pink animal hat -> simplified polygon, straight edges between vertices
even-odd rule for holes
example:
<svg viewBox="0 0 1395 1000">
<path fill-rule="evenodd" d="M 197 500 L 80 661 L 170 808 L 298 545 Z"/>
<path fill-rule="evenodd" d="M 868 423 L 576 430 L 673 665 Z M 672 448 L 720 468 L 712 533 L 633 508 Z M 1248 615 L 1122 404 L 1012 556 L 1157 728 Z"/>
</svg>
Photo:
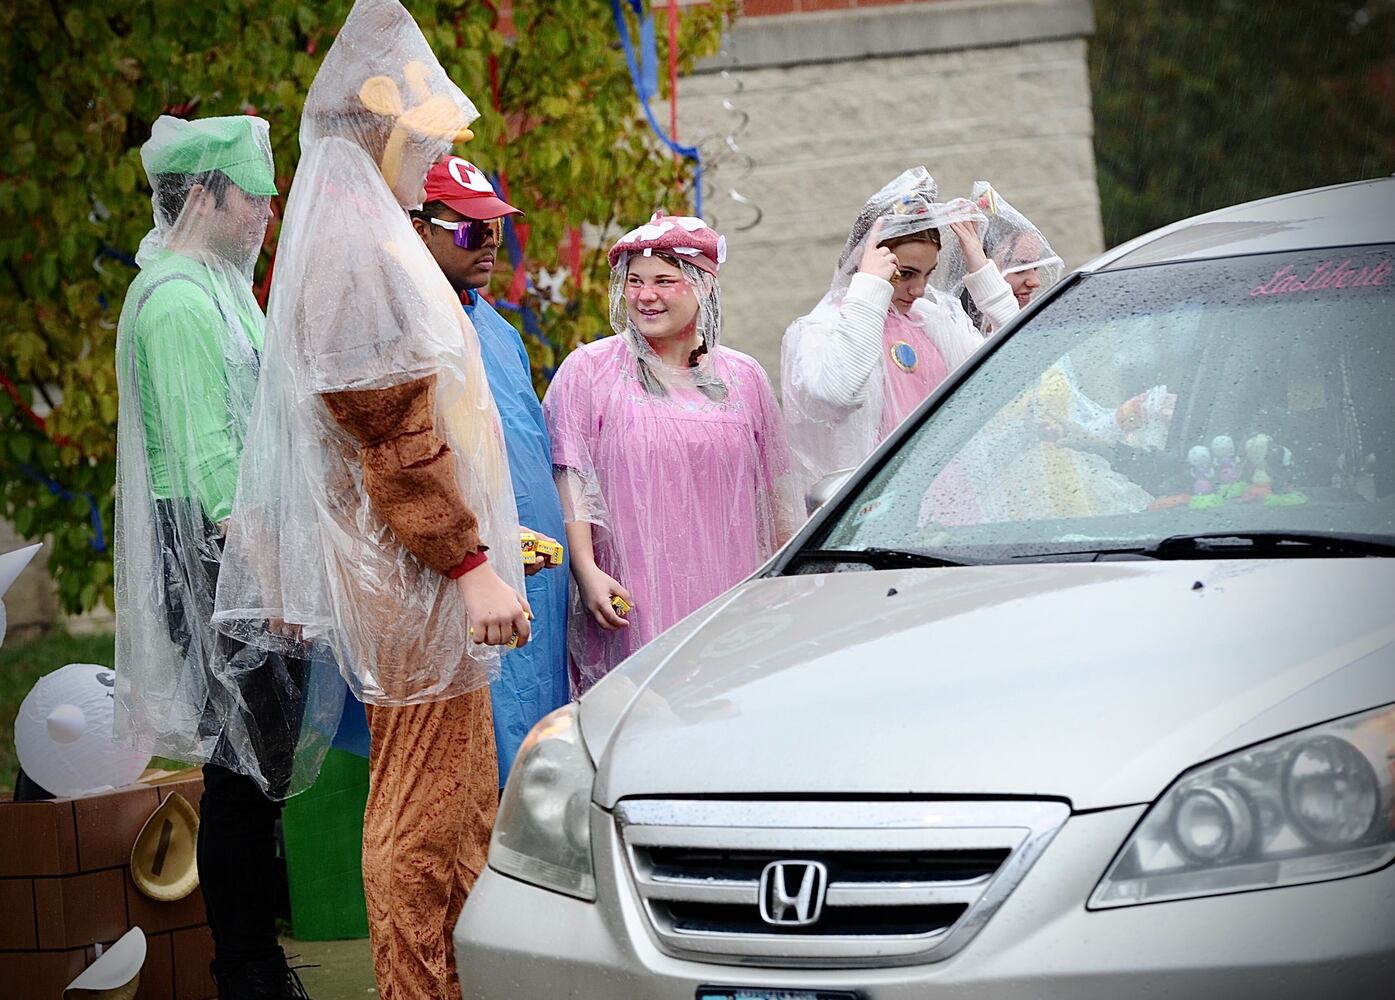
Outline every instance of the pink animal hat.
<svg viewBox="0 0 1395 1000">
<path fill-rule="evenodd" d="M 709 274 L 716 275 L 719 267 L 726 259 L 726 242 L 724 237 L 711 228 L 700 218 L 684 216 L 668 216 L 661 210 L 655 213 L 649 222 L 625 234 L 609 251 L 608 258 L 612 268 L 616 267 L 622 255 L 636 253 L 649 256 L 656 252 L 665 253 L 692 264 Z"/>
</svg>

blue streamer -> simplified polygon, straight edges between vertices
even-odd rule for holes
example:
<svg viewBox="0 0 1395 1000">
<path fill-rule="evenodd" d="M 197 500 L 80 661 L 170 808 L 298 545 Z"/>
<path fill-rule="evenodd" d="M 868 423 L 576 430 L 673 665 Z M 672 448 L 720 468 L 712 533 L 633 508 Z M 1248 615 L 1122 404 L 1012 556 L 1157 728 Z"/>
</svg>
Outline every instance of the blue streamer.
<svg viewBox="0 0 1395 1000">
<path fill-rule="evenodd" d="M 102 553 L 106 551 L 106 547 L 99 506 L 94 496 L 90 493 L 74 493 L 55 480 L 29 465 L 21 463 L 20 468 L 28 477 L 47 487 L 51 494 L 57 496 L 66 501 L 86 499 L 90 510 L 90 520 L 95 536 L 90 543 L 95 552 Z"/>
<path fill-rule="evenodd" d="M 131 267 L 139 267 L 135 257 L 129 253 L 118 249 L 108 245 L 103 245 L 99 251 L 98 256 L 100 258 L 104 257 L 116 260 Z"/>
<path fill-rule="evenodd" d="M 695 162 L 694 193 L 694 215 L 702 217 L 703 167 L 701 155 L 697 147 L 683 145 L 670 138 L 654 117 L 650 102 L 658 93 L 657 55 L 653 17 L 644 10 L 643 0 L 626 0 L 639 21 L 641 54 L 642 63 L 637 61 L 633 42 L 620 0 L 611 0 L 611 8 L 634 87 L 651 129 L 672 152 Z M 675 94 L 670 96 L 670 100 L 677 100 Z"/>
<path fill-rule="evenodd" d="M 94 536 L 90 543 L 94 551 L 104 554 L 106 546 L 99 505 L 91 493 L 73 493 L 59 482 L 26 463 L 20 463 L 19 467 L 26 476 L 46 487 L 51 494 L 67 502 L 79 499 L 85 500 L 89 508 L 89 518 Z M 104 243 L 93 261 L 108 258 L 132 267 L 139 266 L 134 256 Z M 110 302 L 104 293 L 99 293 L 95 299 L 103 311 L 107 310 Z"/>
<path fill-rule="evenodd" d="M 544 333 L 537 312 L 525 303 L 516 303 L 501 297 L 492 303 L 497 310 L 518 313 L 521 317 L 524 333 L 534 337 L 540 344 L 547 345 L 547 339 Z M 524 266 L 523 248 L 512 216 L 508 216 L 503 219 L 504 249 L 506 254 L 516 272 Z M 501 189 L 500 177 L 496 172 L 489 176 L 496 191 Z M 530 277 L 526 277 L 526 287 L 529 293 L 536 289 Z M 556 367 L 546 371 L 549 380 Z"/>
</svg>

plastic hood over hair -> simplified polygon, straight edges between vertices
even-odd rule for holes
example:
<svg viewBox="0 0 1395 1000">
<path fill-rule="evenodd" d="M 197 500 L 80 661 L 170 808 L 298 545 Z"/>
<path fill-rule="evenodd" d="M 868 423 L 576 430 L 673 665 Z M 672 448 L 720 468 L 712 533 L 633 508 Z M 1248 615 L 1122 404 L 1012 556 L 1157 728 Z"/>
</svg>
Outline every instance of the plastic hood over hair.
<svg viewBox="0 0 1395 1000">
<path fill-rule="evenodd" d="M 412 208 L 418 203 L 427 169 L 456 143 L 473 137 L 467 126 L 479 116 L 476 107 L 445 73 L 414 20 L 398 0 L 357 0 L 313 81 L 305 101 L 299 134 L 303 154 L 327 137 L 343 138 L 362 148 L 379 165 L 388 184 Z"/>
<path fill-rule="evenodd" d="M 251 116 L 221 117 L 189 121 L 162 115 L 153 125 L 150 139 L 142 146 L 141 157 L 152 191 L 153 229 L 142 239 L 136 261 L 142 267 L 162 250 L 192 246 L 200 253 L 215 254 L 220 267 L 238 272 L 250 281 L 264 242 L 272 197 L 277 195 L 267 121 Z"/>
<path fill-rule="evenodd" d="M 431 137 L 411 112 L 448 93 L 461 126 L 474 109 L 448 82 L 416 26 L 395 0 L 359 0 L 311 86 L 301 133 L 306 144 L 285 211 L 268 317 L 268 345 L 228 542 L 228 564 L 218 589 L 216 627 L 231 636 L 272 649 L 299 649 L 309 642 L 328 643 L 355 694 L 367 703 L 399 705 L 439 700 L 477 689 L 498 673 L 499 651 L 474 642 L 456 583 L 409 552 L 369 499 L 361 443 L 331 417 L 325 394 L 379 390 L 415 383 L 432 386 L 432 433 L 445 442 L 459 495 L 478 519 L 481 542 L 500 555 L 490 566 L 522 593 L 516 514 L 500 422 L 485 377 L 476 333 L 440 268 L 416 233 L 376 158 L 405 121 L 424 146 L 424 156 L 405 146 L 398 188 L 419 188 L 431 161 L 449 142 L 444 129 Z M 386 75 L 397 81 L 405 112 L 400 118 L 357 111 L 365 85 Z M 398 449 L 401 464 L 440 454 L 412 456 Z"/>
<path fill-rule="evenodd" d="M 664 362 L 635 327 L 629 316 L 626 291 L 630 263 L 638 254 L 621 253 L 612 271 L 609 292 L 611 329 L 624 340 L 639 364 L 641 382 L 652 394 L 663 395 L 670 385 L 695 387 L 718 397 L 723 391 L 723 383 L 710 361 L 719 343 L 722 320 L 719 283 L 717 277 L 684 259 L 676 259 L 677 266 L 693 289 L 698 301 L 697 331 L 701 339 L 700 353 L 688 365 L 674 366 Z"/>
<path fill-rule="evenodd" d="M 879 243 L 932 229 L 941 230 L 941 239 L 951 223 L 972 220 L 982 223 L 982 215 L 965 198 L 943 203 L 937 201 L 937 185 L 924 166 L 916 166 L 905 171 L 867 200 L 852 227 L 838 260 L 833 282 L 834 294 L 844 290 L 859 267 L 872 227 L 879 219 L 882 223 L 878 238 Z"/>
<path fill-rule="evenodd" d="M 942 242 L 951 234 L 950 224 L 967 220 L 983 226 L 983 214 L 964 198 L 943 204 L 934 200 L 937 187 L 925 167 L 914 167 L 904 172 L 868 199 L 853 225 L 835 270 L 831 287 L 812 311 L 792 322 L 781 343 L 782 398 L 801 495 L 825 475 L 860 464 L 891 429 L 923 400 L 943 376 L 963 362 L 983 341 L 958 302 L 929 285 L 905 316 L 890 305 L 885 281 L 867 276 L 852 286 L 874 225 L 880 220 L 879 243 L 936 228 Z M 885 296 L 874 308 L 868 283 L 879 286 Z M 904 372 L 919 372 L 914 381 L 902 377 Z"/>
<path fill-rule="evenodd" d="M 1062 259 L 1056 255 L 1039 229 L 1009 203 L 987 181 L 976 181 L 973 187 L 971 200 L 987 217 L 987 225 L 981 236 L 986 256 L 995 263 L 1002 274 L 1007 275 L 1031 269 L 1038 269 L 1042 290 L 1051 286 L 1061 277 L 1064 267 Z M 932 275 L 932 283 L 938 288 L 958 297 L 964 292 L 967 269 L 961 245 L 950 231 L 940 251 L 939 263 Z"/>
<path fill-rule="evenodd" d="M 119 403 L 115 533 L 116 645 L 115 731 L 119 741 L 147 753 L 194 763 L 213 762 L 255 778 L 269 796 L 281 798 L 312 783 L 337 722 L 343 685 L 315 685 L 311 667 L 220 639 L 210 626 L 216 586 L 223 571 L 223 528 L 231 514 L 264 345 L 264 320 L 252 292 L 249 274 L 268 222 L 267 195 L 243 192 L 274 190 L 266 121 L 241 116 L 190 122 L 161 118 L 142 152 L 154 194 L 156 226 L 140 248 L 140 272 L 127 291 L 117 331 L 116 368 Z"/>
</svg>

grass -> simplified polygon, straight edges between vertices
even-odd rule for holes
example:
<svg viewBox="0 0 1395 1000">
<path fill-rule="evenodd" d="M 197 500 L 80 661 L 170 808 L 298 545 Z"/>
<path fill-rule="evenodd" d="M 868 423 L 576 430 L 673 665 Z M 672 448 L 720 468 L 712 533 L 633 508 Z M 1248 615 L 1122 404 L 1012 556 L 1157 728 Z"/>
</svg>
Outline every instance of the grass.
<svg viewBox="0 0 1395 1000">
<path fill-rule="evenodd" d="M 18 765 L 14 745 L 14 722 L 22 701 L 40 677 L 70 663 L 94 663 L 114 668 L 114 638 L 111 634 L 73 635 L 59 631 L 24 642 L 8 639 L 0 650 L 0 793 L 13 792 Z"/>
</svg>

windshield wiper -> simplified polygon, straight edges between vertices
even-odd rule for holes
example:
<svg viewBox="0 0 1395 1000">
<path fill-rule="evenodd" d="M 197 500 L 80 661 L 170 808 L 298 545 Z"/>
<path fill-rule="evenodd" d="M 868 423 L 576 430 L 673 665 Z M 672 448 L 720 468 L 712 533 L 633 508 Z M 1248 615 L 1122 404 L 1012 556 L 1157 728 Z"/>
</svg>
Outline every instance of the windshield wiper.
<svg viewBox="0 0 1395 1000">
<path fill-rule="evenodd" d="M 865 564 L 879 570 L 909 568 L 965 566 L 971 563 L 946 558 L 924 550 L 875 547 L 862 549 L 807 549 L 797 552 L 794 558 L 796 562 L 836 562 Z"/>
<path fill-rule="evenodd" d="M 1290 557 L 1395 557 L 1395 543 L 1388 536 L 1318 532 L 1297 532 L 1277 530 L 1229 531 L 1169 536 L 1153 544 L 1131 547 L 1042 552 L 1020 557 L 1049 561 L 1054 557 L 1091 555 L 1101 557 L 1123 555 L 1164 560 L 1206 559 L 1236 557 L 1259 558 Z"/>
</svg>

